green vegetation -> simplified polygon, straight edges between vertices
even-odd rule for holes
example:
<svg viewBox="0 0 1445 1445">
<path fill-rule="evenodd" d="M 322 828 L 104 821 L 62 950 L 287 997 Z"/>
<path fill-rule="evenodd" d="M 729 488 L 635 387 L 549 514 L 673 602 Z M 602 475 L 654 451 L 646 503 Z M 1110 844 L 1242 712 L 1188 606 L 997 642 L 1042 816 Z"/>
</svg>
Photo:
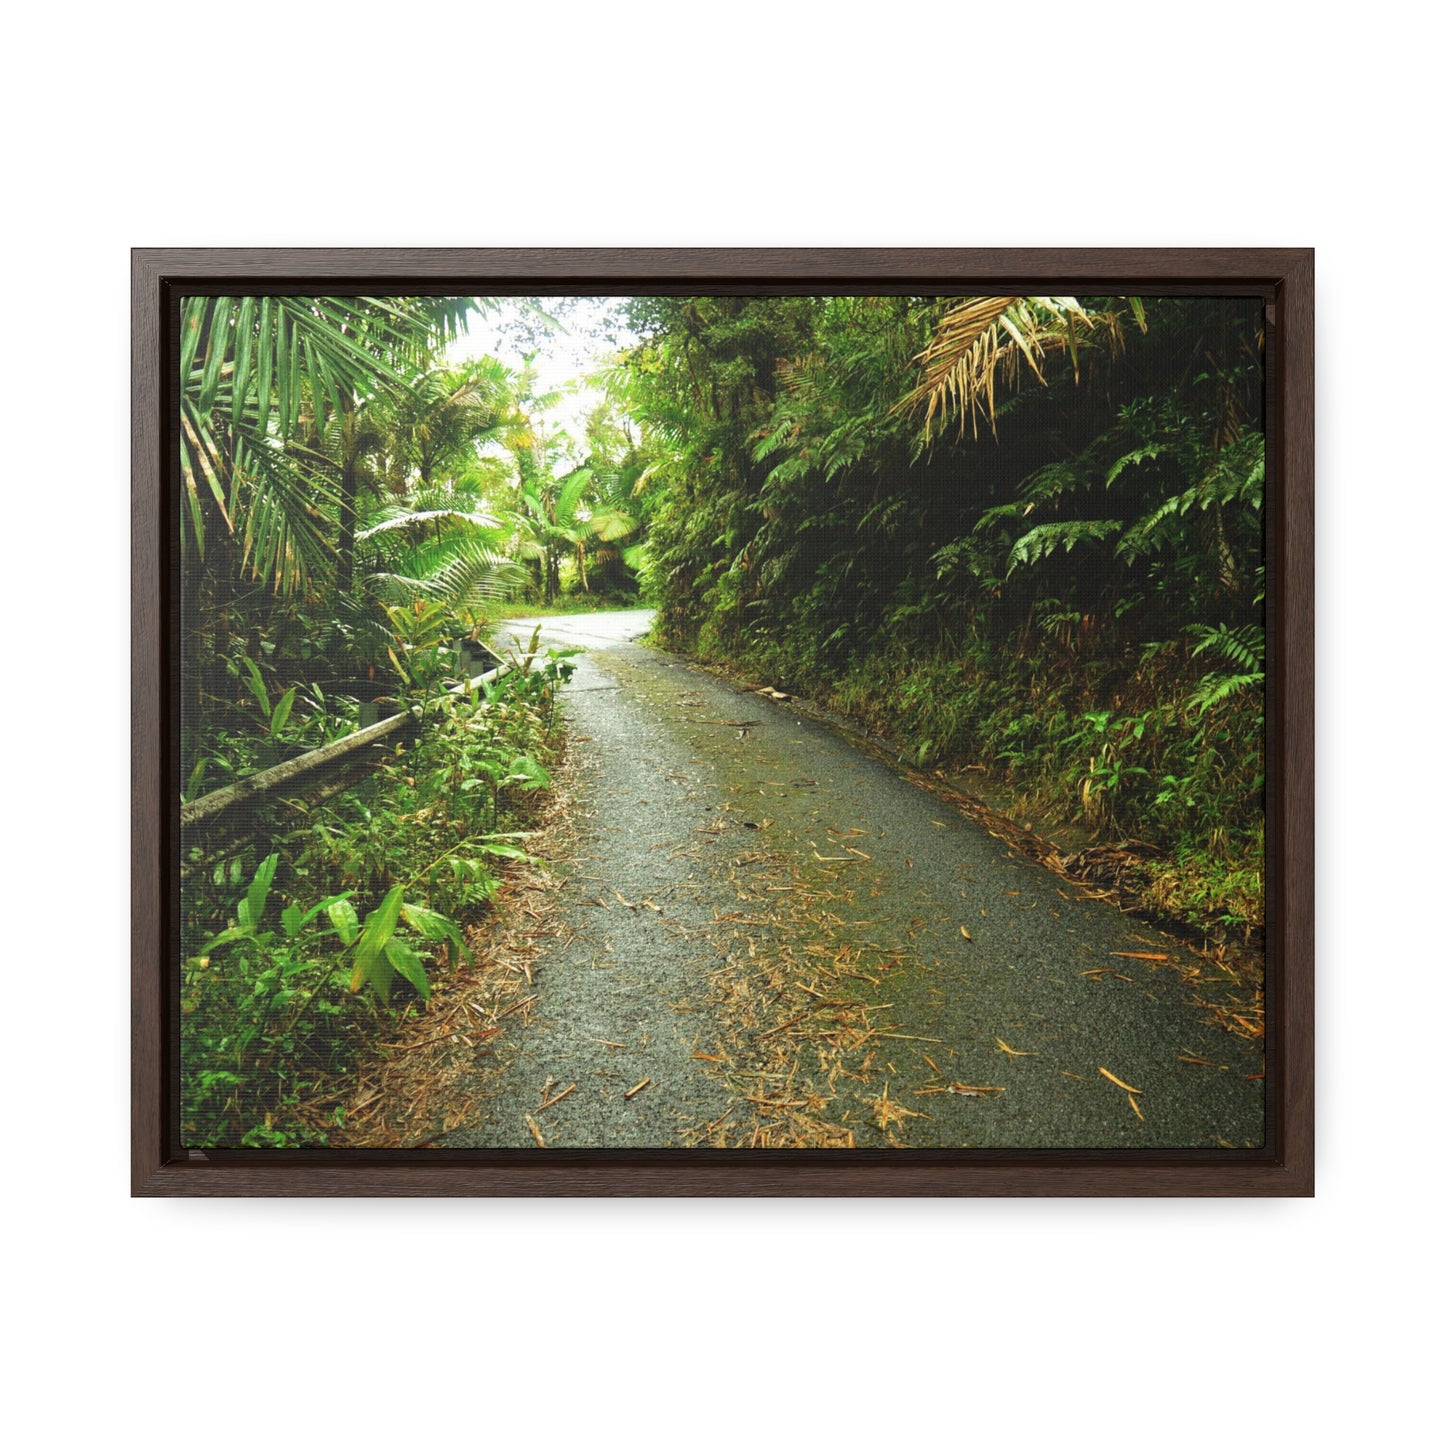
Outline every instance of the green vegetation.
<svg viewBox="0 0 1445 1445">
<path fill-rule="evenodd" d="M 561 653 L 525 662 L 474 698 L 447 690 L 479 669 L 465 660 L 504 600 L 555 594 L 566 575 L 607 579 L 619 544 L 638 524 L 612 502 L 614 423 L 602 405 L 591 423 L 595 447 L 551 428 L 528 366 L 513 370 L 491 356 L 451 364 L 445 347 L 487 301 L 411 298 L 197 297 L 182 301 L 180 370 L 181 798 L 185 802 L 355 731 L 365 709 L 421 711 L 419 738 L 394 750 L 361 784 L 312 798 L 262 796 L 237 808 L 221 827 L 192 826 L 182 838 L 181 987 L 182 1136 L 189 1147 L 317 1143 L 345 1124 L 319 1107 L 361 1042 L 409 999 L 430 995 L 429 967 L 465 959 L 464 929 L 492 899 L 504 860 L 523 858 L 530 799 L 548 786 L 557 744 L 553 698 L 572 668 Z"/>
<path fill-rule="evenodd" d="M 505 861 L 525 858 L 530 809 L 558 755 L 553 698 L 571 665 L 557 653 L 469 696 L 449 691 L 476 669 L 471 648 L 500 617 L 652 601 L 661 643 L 843 709 L 926 770 L 982 766 L 1012 789 L 1014 810 L 1143 850 L 1155 908 L 1202 922 L 1262 923 L 1264 720 L 1262 313 L 1253 300 L 1087 297 L 639 297 L 619 304 L 632 334 L 582 421 L 559 424 L 561 395 L 540 391 L 535 342 L 554 326 L 537 304 L 430 298 L 195 297 L 182 302 L 180 359 L 181 797 L 186 801 L 353 732 L 372 708 L 421 716 L 362 784 L 250 804 L 244 828 L 182 837 L 182 1133 L 191 1147 L 320 1143 L 344 1131 L 337 1082 L 360 1043 L 467 957 L 466 928 L 490 905 Z M 507 315 L 529 346 L 520 365 L 447 351 L 471 319 Z"/>
<path fill-rule="evenodd" d="M 592 592 L 582 599 L 575 593 L 567 593 L 551 604 L 544 604 L 527 600 L 499 604 L 493 611 L 494 618 L 501 621 L 521 619 L 574 616 L 584 613 L 624 611 L 644 607 L 646 602 L 637 590 L 602 593 Z"/>
<path fill-rule="evenodd" d="M 636 585 L 622 555 L 642 526 L 628 495 L 637 473 L 627 422 L 608 401 L 599 401 L 576 439 L 549 419 L 558 396 L 538 393 L 530 362 L 513 369 L 491 356 L 449 363 L 445 349 L 472 316 L 496 313 L 500 303 L 457 299 L 196 297 L 182 303 L 181 506 L 183 793 L 188 799 L 352 730 L 360 703 L 391 698 L 416 682 L 406 661 L 420 627 L 429 644 L 479 636 L 505 600 L 552 601 L 569 585 L 582 596 L 635 596 Z M 460 675 L 455 651 L 439 659 L 449 676 Z"/>
<path fill-rule="evenodd" d="M 648 448 L 654 500 L 646 569 L 664 643 L 832 704 L 889 737 L 921 767 L 981 763 L 1013 784 L 1022 808 L 1154 849 L 1152 902 L 1182 916 L 1263 921 L 1263 553 L 1262 312 L 1254 300 L 1084 297 L 734 297 L 638 298 L 629 313 L 642 342 L 627 358 L 625 392 Z"/>
<path fill-rule="evenodd" d="M 549 768 L 558 751 L 554 694 L 572 671 L 565 655 L 551 650 L 535 667 L 526 661 L 474 695 L 443 696 L 414 746 L 400 745 L 364 784 L 314 806 L 298 800 L 271 804 L 248 832 L 269 842 L 244 842 L 189 872 L 183 890 L 182 1060 L 183 1136 L 190 1147 L 320 1142 L 345 1125 L 342 1112 L 321 1109 L 359 1046 L 389 1015 L 398 983 L 406 996 L 430 997 L 428 966 L 466 961 L 463 926 L 477 917 L 495 894 L 501 862 L 524 859 L 531 799 L 550 784 Z"/>
</svg>

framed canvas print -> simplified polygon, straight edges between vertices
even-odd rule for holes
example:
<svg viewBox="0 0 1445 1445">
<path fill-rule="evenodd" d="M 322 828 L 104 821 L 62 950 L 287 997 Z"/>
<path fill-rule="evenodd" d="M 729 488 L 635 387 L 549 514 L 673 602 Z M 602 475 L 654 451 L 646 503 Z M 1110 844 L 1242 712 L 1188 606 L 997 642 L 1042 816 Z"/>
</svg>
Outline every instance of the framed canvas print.
<svg viewBox="0 0 1445 1445">
<path fill-rule="evenodd" d="M 1312 1190 L 1312 253 L 1306 250 L 155 250 L 133 252 L 133 1191 L 138 1194 L 1309 1194 Z"/>
</svg>

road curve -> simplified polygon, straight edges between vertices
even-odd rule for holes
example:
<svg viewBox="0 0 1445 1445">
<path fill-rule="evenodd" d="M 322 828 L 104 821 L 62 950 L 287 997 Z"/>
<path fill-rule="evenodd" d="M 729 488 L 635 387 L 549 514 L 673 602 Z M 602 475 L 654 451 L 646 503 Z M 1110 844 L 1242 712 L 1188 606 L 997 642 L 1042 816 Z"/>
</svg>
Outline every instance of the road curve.
<svg viewBox="0 0 1445 1445">
<path fill-rule="evenodd" d="M 544 644 L 586 648 L 565 693 L 577 835 L 563 852 L 556 932 L 534 965 L 537 1003 L 476 1080 L 477 1124 L 438 1140 L 443 1147 L 534 1147 L 540 1123 L 549 1147 L 807 1146 L 1086 1149 L 1253 1149 L 1265 1144 L 1261 1050 L 1210 1021 L 1233 981 L 1169 937 L 1074 889 L 788 703 L 741 691 L 676 657 L 639 645 L 651 614 L 630 612 L 511 622 L 504 631 L 524 644 L 540 620 Z M 539 1119 L 537 1102 L 567 1083 L 577 1086 Z"/>
</svg>

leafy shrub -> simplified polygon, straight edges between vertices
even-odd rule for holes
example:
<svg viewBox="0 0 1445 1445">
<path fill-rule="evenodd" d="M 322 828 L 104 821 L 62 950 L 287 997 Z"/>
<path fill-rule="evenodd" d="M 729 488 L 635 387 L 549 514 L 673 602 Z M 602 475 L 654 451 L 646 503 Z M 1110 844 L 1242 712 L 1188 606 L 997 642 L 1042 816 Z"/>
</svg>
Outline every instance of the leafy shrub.
<svg viewBox="0 0 1445 1445">
<path fill-rule="evenodd" d="M 525 858 L 523 823 L 532 797 L 549 786 L 556 744 L 555 691 L 572 671 L 563 654 L 551 653 L 538 666 L 529 661 L 479 694 L 439 702 L 436 721 L 410 750 L 399 748 L 368 782 L 335 801 L 309 810 L 299 803 L 304 825 L 276 838 L 279 845 L 260 859 L 250 847 L 191 877 L 182 898 L 182 1134 L 187 1147 L 287 1146 L 324 1141 L 326 1131 L 303 1105 L 347 1065 L 361 1041 L 390 1015 L 398 988 L 406 998 L 429 998 L 431 969 L 467 956 L 462 927 L 492 900 L 504 861 Z"/>
</svg>

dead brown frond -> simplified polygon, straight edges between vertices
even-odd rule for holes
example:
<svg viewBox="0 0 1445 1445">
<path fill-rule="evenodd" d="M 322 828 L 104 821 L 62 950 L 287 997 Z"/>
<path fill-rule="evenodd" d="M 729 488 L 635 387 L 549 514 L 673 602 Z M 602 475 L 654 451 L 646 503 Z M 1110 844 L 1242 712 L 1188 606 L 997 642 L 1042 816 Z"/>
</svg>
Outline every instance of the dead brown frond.
<svg viewBox="0 0 1445 1445">
<path fill-rule="evenodd" d="M 1103 338 L 1115 349 L 1123 337 L 1119 313 L 1110 310 L 1090 311 L 1072 297 L 983 296 L 963 298 L 943 314 L 927 347 L 916 358 L 923 372 L 920 382 L 894 409 L 913 412 L 926 407 L 922 433 L 927 441 L 951 414 L 958 417 L 961 430 L 970 427 L 976 438 L 981 414 L 994 426 L 996 390 L 1000 383 L 1017 388 L 1026 367 L 1041 383 L 1045 383 L 1043 363 L 1050 352 L 1068 351 L 1072 359 L 1075 382 L 1079 379 L 1081 347 Z M 1142 321 L 1142 313 L 1136 306 L 1135 316 Z"/>
</svg>

